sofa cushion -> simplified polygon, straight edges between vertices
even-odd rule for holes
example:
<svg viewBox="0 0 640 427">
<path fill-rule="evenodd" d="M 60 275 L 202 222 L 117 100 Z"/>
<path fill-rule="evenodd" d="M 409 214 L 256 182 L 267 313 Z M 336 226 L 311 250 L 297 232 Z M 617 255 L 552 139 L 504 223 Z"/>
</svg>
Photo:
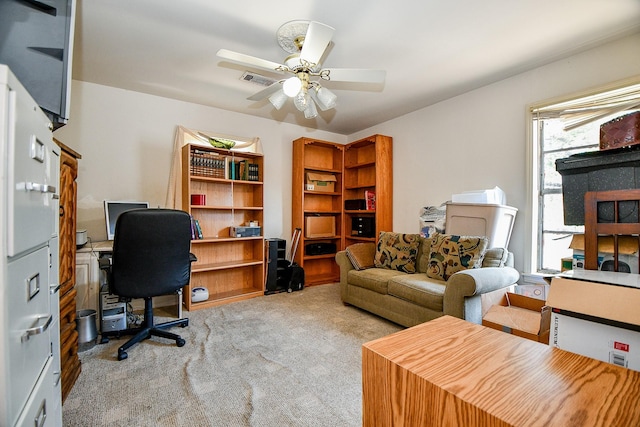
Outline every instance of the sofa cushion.
<svg viewBox="0 0 640 427">
<path fill-rule="evenodd" d="M 407 234 L 388 232 L 381 232 L 378 240 L 374 262 L 375 267 L 400 271 L 407 273 L 415 273 L 417 254 L 420 241 L 420 236 L 417 234 Z"/>
<path fill-rule="evenodd" d="M 422 273 L 426 273 L 429 265 L 429 261 L 431 245 L 431 237 L 420 237 L 420 244 L 418 253 L 417 266 L 417 272 Z"/>
<path fill-rule="evenodd" d="M 482 261 L 482 267 L 505 267 L 509 254 L 506 248 L 489 248 L 485 253 L 485 255 Z"/>
<path fill-rule="evenodd" d="M 483 236 L 461 236 L 436 233 L 432 236 L 428 268 L 426 273 L 428 277 L 446 281 L 450 276 L 459 271 L 480 266 L 488 244 L 488 239 Z"/>
<path fill-rule="evenodd" d="M 347 280 L 349 284 L 374 291 L 381 294 L 388 294 L 388 281 L 395 276 L 403 276 L 407 274 L 395 270 L 380 268 L 368 268 L 370 269 L 358 270 L 350 270 L 347 274 Z"/>
<path fill-rule="evenodd" d="M 376 250 L 376 246 L 372 243 L 357 243 L 347 247 L 345 251 L 347 256 L 356 270 L 360 270 L 374 267 L 374 258 Z"/>
<path fill-rule="evenodd" d="M 415 274 L 397 276 L 390 279 L 388 285 L 388 294 L 409 301 L 423 307 L 439 312 L 443 312 L 443 300 L 446 282 L 429 278 L 425 273 L 417 273 Z"/>
</svg>

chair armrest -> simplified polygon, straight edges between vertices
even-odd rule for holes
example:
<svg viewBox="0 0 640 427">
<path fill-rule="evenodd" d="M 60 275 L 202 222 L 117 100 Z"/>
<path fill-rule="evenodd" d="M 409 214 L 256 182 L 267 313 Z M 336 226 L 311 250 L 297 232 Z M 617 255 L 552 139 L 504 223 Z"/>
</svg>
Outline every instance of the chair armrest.
<svg viewBox="0 0 640 427">
<path fill-rule="evenodd" d="M 197 257 L 192 253 L 189 253 L 189 261 L 192 263 L 197 261 Z"/>
<path fill-rule="evenodd" d="M 459 318 L 464 318 L 464 310 L 465 298 L 483 294 L 507 287 L 516 284 L 520 276 L 519 272 L 515 269 L 511 267 L 486 267 L 460 271 L 451 276 L 447 282 L 444 294 L 443 305 L 443 310 L 445 314 L 449 314 Z"/>
</svg>

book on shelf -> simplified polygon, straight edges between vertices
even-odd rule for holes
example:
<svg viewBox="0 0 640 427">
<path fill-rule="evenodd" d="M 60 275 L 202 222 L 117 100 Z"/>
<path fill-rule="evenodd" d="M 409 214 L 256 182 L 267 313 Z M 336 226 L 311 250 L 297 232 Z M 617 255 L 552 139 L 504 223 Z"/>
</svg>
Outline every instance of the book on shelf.
<svg viewBox="0 0 640 427">
<path fill-rule="evenodd" d="M 194 219 L 194 223 L 195 227 L 196 235 L 198 239 L 203 239 L 203 235 L 201 227 L 198 219 Z"/>
<path fill-rule="evenodd" d="M 227 169 L 224 176 L 228 179 L 234 180 L 259 181 L 259 165 L 246 160 L 233 161 L 233 159 L 227 158 L 226 165 Z"/>
<path fill-rule="evenodd" d="M 195 149 L 191 153 L 190 165 L 192 174 L 197 175 L 218 178 L 225 178 L 226 158 L 216 153 Z"/>
<path fill-rule="evenodd" d="M 254 163 L 250 163 L 249 165 L 248 163 L 248 180 L 251 181 L 259 181 L 259 165 Z"/>
<path fill-rule="evenodd" d="M 199 221 L 191 216 L 191 238 L 192 240 L 196 240 L 203 239 L 203 235 L 201 227 Z"/>
<path fill-rule="evenodd" d="M 365 190 L 365 204 L 366 210 L 375 210 L 376 208 L 376 197 L 375 192 L 369 190 Z"/>
</svg>

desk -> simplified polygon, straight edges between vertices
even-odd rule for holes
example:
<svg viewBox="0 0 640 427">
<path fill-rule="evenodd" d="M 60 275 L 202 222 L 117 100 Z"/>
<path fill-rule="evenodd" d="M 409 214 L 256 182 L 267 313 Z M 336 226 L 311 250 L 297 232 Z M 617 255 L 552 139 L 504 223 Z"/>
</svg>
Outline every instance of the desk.
<svg viewBox="0 0 640 427">
<path fill-rule="evenodd" d="M 640 426 L 640 373 L 571 353 L 448 316 L 445 316 L 364 344 L 363 349 L 363 426 L 601 426 Z"/>
<path fill-rule="evenodd" d="M 76 251 L 76 287 L 77 291 L 76 300 L 77 309 L 91 309 L 100 314 L 100 291 L 101 287 L 106 281 L 104 274 L 100 269 L 98 263 L 98 259 L 104 256 L 110 256 L 113 250 L 113 241 L 100 241 L 96 242 L 90 242 Z M 177 295 L 177 303 L 174 301 L 173 296 L 154 297 L 154 307 L 168 306 L 177 304 L 177 317 L 182 319 L 182 289 Z M 144 303 L 135 301 L 132 305 L 135 310 L 144 310 Z"/>
</svg>

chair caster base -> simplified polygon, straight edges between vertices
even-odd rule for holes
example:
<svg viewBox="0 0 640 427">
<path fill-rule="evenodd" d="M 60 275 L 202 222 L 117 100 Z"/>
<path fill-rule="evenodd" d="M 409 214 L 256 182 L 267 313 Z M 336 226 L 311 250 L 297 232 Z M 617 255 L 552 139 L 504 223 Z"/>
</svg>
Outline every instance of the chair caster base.
<svg viewBox="0 0 640 427">
<path fill-rule="evenodd" d="M 180 338 L 181 339 L 177 339 L 176 342 L 177 347 L 181 347 L 185 345 L 186 341 L 184 339 Z"/>
<path fill-rule="evenodd" d="M 118 352 L 118 356 L 117 358 L 119 361 L 127 359 L 128 355 L 126 351 L 120 351 Z"/>
</svg>

